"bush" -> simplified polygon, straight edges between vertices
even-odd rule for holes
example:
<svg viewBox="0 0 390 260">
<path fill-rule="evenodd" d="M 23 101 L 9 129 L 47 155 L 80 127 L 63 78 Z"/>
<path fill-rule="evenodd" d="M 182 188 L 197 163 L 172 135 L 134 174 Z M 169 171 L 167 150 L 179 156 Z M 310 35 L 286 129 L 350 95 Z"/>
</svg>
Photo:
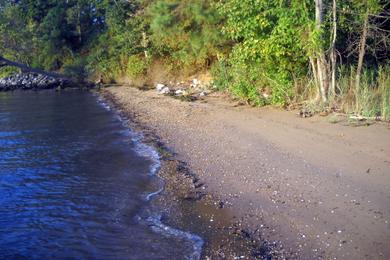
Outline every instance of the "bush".
<svg viewBox="0 0 390 260">
<path fill-rule="evenodd" d="M 126 69 L 127 75 L 128 75 L 132 77 L 137 77 L 145 74 L 149 66 L 149 60 L 145 60 L 147 59 L 141 57 L 138 55 L 133 55 L 128 58 L 127 67 L 127 71 Z"/>
<path fill-rule="evenodd" d="M 307 74 L 307 53 L 304 48 L 306 44 L 302 36 L 309 19 L 305 4 L 300 1 L 283 2 L 273 1 L 233 0 L 221 1 L 217 6 L 220 13 L 225 19 L 223 31 L 234 42 L 234 46 L 227 60 L 230 67 L 230 76 L 228 85 L 235 94 L 249 99 L 252 103 L 261 105 L 268 103 L 283 105 L 290 103 L 294 88 L 295 78 L 304 78 Z M 269 96 L 266 103 L 263 97 L 264 91 Z"/>
<path fill-rule="evenodd" d="M 211 68 L 211 73 L 215 87 L 219 90 L 225 90 L 229 88 L 229 85 L 231 81 L 232 83 L 232 78 L 230 73 L 230 69 L 226 60 L 225 59 L 221 59 L 221 60 L 213 64 Z"/>
<path fill-rule="evenodd" d="M 86 63 L 83 59 L 79 58 L 69 64 L 64 65 L 63 68 L 63 73 L 69 77 L 77 81 L 78 82 L 83 82 L 88 77 L 88 73 L 86 69 Z"/>
</svg>

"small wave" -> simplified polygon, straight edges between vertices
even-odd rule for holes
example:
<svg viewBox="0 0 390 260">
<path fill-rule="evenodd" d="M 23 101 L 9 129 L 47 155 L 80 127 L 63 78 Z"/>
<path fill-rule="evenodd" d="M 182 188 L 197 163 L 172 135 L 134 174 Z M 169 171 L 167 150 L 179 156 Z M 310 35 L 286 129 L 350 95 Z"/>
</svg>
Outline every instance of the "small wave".
<svg viewBox="0 0 390 260">
<path fill-rule="evenodd" d="M 130 136 L 131 139 L 135 146 L 134 149 L 135 152 L 142 157 L 150 159 L 151 163 L 149 171 L 149 175 L 156 175 L 161 166 L 159 153 L 151 146 L 145 144 L 142 141 L 144 137 L 142 133 L 138 133 L 131 130 L 130 124 L 129 120 L 123 117 L 117 113 L 115 113 L 116 118 L 121 121 L 124 127 L 128 129 L 126 134 Z M 102 97 L 98 96 L 97 99 L 99 104 L 107 110 L 111 111 L 111 107 Z"/>
<path fill-rule="evenodd" d="M 111 111 L 111 109 L 110 104 L 109 106 L 102 97 L 97 94 L 95 94 L 97 98 L 98 104 L 99 104 L 106 109 L 106 110 Z"/>
<path fill-rule="evenodd" d="M 201 258 L 202 249 L 204 242 L 202 238 L 196 235 L 189 232 L 187 232 L 165 225 L 161 220 L 161 215 L 155 215 L 157 216 L 152 216 L 148 217 L 146 221 L 153 231 L 161 234 L 168 237 L 173 237 L 189 241 L 191 241 L 193 245 L 193 250 L 192 254 L 189 255 L 184 258 L 190 260 L 197 260 Z"/>
<path fill-rule="evenodd" d="M 130 121 L 126 118 L 122 117 L 119 113 L 115 113 L 116 116 L 128 130 L 126 133 L 131 139 L 135 146 L 134 151 L 139 155 L 143 157 L 151 160 L 151 162 L 148 175 L 155 176 L 160 179 L 162 184 L 160 188 L 156 191 L 150 193 L 145 196 L 145 200 L 149 201 L 155 196 L 159 194 L 163 191 L 165 186 L 164 181 L 157 173 L 161 167 L 161 158 L 158 152 L 151 146 L 143 143 L 144 136 L 140 133 L 131 130 Z M 204 242 L 202 238 L 198 236 L 191 233 L 187 232 L 165 225 L 161 220 L 161 215 L 153 215 L 146 218 L 146 223 L 153 231 L 161 234 L 167 237 L 173 237 L 189 241 L 192 243 L 193 249 L 192 253 L 184 258 L 186 259 L 191 260 L 197 260 L 201 258 L 201 254 Z M 98 102 L 107 110 L 111 111 L 111 107 L 107 104 L 105 100 L 98 96 Z M 143 222 L 139 216 L 138 215 L 138 220 Z"/>
<path fill-rule="evenodd" d="M 150 201 L 152 197 L 153 197 L 161 193 L 164 189 L 163 184 L 162 187 L 156 191 L 154 192 L 152 192 L 146 195 L 145 198 L 146 201 Z"/>
</svg>

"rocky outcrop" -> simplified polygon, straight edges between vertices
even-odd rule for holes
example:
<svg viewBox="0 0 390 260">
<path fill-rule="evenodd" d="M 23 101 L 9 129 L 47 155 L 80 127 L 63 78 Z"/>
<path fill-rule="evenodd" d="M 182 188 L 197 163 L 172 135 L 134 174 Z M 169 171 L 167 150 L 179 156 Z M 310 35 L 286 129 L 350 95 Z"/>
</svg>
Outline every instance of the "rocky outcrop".
<svg viewBox="0 0 390 260">
<path fill-rule="evenodd" d="M 46 75 L 35 73 L 22 73 L 14 75 L 4 78 L 0 79 L 0 91 L 7 91 L 19 89 L 27 90 L 30 89 L 42 89 L 59 88 L 63 88 L 70 87 L 73 85 L 71 81 L 67 79 L 61 78 L 57 78 Z"/>
</svg>

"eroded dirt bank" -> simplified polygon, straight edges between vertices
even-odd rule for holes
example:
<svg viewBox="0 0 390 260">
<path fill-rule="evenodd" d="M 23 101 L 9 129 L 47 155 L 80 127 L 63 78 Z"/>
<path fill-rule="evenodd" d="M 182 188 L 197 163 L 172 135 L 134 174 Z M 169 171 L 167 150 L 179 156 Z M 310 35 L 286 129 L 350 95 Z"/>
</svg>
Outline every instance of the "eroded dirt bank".
<svg viewBox="0 0 390 260">
<path fill-rule="evenodd" d="M 352 127 L 343 123 L 331 124 L 329 118 L 315 117 L 307 119 L 298 118 L 293 112 L 280 111 L 269 108 L 251 108 L 243 106 L 236 107 L 233 103 L 213 95 L 206 97 L 203 101 L 183 102 L 166 96 L 158 95 L 153 90 L 143 91 L 129 87 L 114 87 L 103 90 L 112 95 L 118 104 L 138 121 L 150 127 L 161 139 L 164 144 L 175 152 L 177 158 L 187 163 L 192 171 L 204 182 L 207 191 L 220 199 L 224 206 L 234 214 L 233 218 L 240 219 L 254 230 L 259 229 L 268 240 L 283 244 L 284 249 L 300 259 L 327 258 L 350 259 L 390 259 L 390 254 L 390 130 L 388 124 L 375 124 L 370 126 Z"/>
</svg>

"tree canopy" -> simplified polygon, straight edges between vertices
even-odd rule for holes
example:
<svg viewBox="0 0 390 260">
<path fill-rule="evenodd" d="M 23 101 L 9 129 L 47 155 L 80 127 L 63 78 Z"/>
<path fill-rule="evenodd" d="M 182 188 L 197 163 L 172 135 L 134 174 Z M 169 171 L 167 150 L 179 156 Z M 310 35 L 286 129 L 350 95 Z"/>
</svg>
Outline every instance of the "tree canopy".
<svg viewBox="0 0 390 260">
<path fill-rule="evenodd" d="M 255 105 L 270 104 L 286 105 L 307 100 L 311 100 L 327 105 L 352 95 L 357 104 L 364 88 L 376 93 L 384 80 L 388 80 L 389 66 L 388 62 L 390 38 L 390 4 L 383 0 L 200 0 L 132 0 L 0 0 L 0 55 L 42 69 L 60 71 L 85 77 L 95 74 L 103 75 L 109 81 L 124 75 L 132 77 L 147 76 L 149 67 L 157 60 L 165 62 L 167 72 L 185 70 L 192 72 L 207 70 L 212 72 L 215 86 L 220 89 L 227 89 L 235 96 Z M 382 95 L 378 102 L 390 102 Z"/>
</svg>

